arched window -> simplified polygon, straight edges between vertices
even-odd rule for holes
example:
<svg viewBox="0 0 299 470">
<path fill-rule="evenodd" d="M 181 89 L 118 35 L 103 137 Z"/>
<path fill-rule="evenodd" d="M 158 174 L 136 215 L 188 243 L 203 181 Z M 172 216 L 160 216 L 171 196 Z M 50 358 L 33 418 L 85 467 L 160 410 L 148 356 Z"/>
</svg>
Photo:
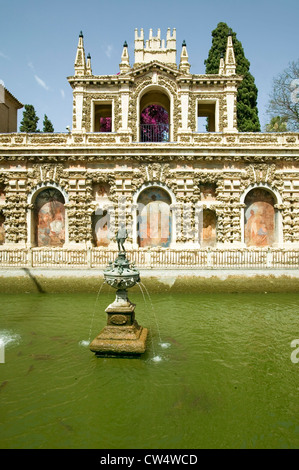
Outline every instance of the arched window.
<svg viewBox="0 0 299 470">
<path fill-rule="evenodd" d="M 158 247 L 156 246 L 167 247 L 170 245 L 171 239 L 172 224 L 170 207 L 171 201 L 170 197 L 166 191 L 158 187 L 152 187 L 144 190 L 139 196 L 137 202 L 138 206 L 137 223 L 137 242 L 140 247 Z"/>
<path fill-rule="evenodd" d="M 244 230 L 244 239 L 247 246 L 270 246 L 277 241 L 276 217 L 274 205 L 276 201 L 273 194 L 269 191 L 263 188 L 253 188 L 246 196 L 244 201 L 245 205 Z"/>
<path fill-rule="evenodd" d="M 165 142 L 169 141 L 170 135 L 170 102 L 167 95 L 159 90 L 151 90 L 143 95 L 140 101 L 140 142 Z"/>
<path fill-rule="evenodd" d="M 51 187 L 49 187 L 39 192 L 35 200 L 34 206 L 35 232 L 35 244 L 40 247 L 45 246 L 61 247 L 65 242 L 65 209 L 64 205 L 65 201 L 63 196 L 60 191 Z"/>
</svg>

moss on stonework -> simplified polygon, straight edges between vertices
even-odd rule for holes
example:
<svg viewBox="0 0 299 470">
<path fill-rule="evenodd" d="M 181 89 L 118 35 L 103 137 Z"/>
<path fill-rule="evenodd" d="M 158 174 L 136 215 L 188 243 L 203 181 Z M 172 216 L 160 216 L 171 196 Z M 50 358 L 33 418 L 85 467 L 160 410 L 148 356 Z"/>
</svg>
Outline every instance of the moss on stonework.
<svg viewBox="0 0 299 470">
<path fill-rule="evenodd" d="M 223 279 L 217 276 L 208 277 L 198 276 L 178 276 L 170 282 L 165 279 L 158 278 L 154 276 L 142 278 L 142 282 L 150 293 L 214 293 L 252 293 L 256 292 L 281 293 L 294 293 L 299 292 L 299 278 L 284 275 L 278 276 L 270 275 L 242 276 L 231 275 Z M 53 277 L 48 277 L 40 275 L 36 276 L 0 276 L 0 293 L 97 293 L 103 282 L 103 276 L 89 277 L 73 277 L 69 276 Z M 102 293 L 114 291 L 109 285 L 104 284 L 102 288 Z M 140 292 L 139 287 L 136 286 L 129 290 L 133 297 L 134 293 Z"/>
</svg>

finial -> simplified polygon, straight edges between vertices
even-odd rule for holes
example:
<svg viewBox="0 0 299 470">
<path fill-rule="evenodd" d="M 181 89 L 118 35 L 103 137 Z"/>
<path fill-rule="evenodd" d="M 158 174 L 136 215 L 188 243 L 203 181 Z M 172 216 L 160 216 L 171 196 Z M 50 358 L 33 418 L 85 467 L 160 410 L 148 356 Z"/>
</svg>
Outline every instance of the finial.
<svg viewBox="0 0 299 470">
<path fill-rule="evenodd" d="M 227 35 L 228 36 L 232 36 L 233 33 L 231 28 L 229 28 Z"/>
<path fill-rule="evenodd" d="M 88 52 L 87 59 L 91 59 L 91 57 L 90 52 L 89 54 Z"/>
<path fill-rule="evenodd" d="M 182 45 L 182 47 L 186 47 L 186 42 L 187 41 L 183 40 Z"/>
<path fill-rule="evenodd" d="M 79 34 L 80 35 L 78 36 L 83 38 L 83 34 L 82 29 Z"/>
<path fill-rule="evenodd" d="M 128 45 L 126 41 L 125 41 L 123 45 L 123 47 L 128 47 Z"/>
</svg>

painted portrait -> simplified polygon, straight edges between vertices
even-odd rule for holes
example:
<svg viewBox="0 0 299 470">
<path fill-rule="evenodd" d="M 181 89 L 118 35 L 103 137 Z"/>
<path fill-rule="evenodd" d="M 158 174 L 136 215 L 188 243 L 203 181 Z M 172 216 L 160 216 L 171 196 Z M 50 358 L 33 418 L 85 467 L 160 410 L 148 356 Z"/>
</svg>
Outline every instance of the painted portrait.
<svg viewBox="0 0 299 470">
<path fill-rule="evenodd" d="M 215 246 L 216 242 L 216 213 L 210 210 L 204 210 L 202 213 L 202 221 L 200 224 L 200 240 L 201 246 L 206 247 L 210 246 Z"/>
<path fill-rule="evenodd" d="M 142 192 L 138 200 L 138 222 L 137 227 L 138 243 L 140 247 L 152 246 L 153 247 L 159 246 L 164 247 L 169 247 L 171 240 L 171 214 L 170 207 L 171 201 L 169 196 L 162 188 L 149 188 Z"/>
<path fill-rule="evenodd" d="M 255 246 L 259 247 L 270 246 L 275 242 L 275 219 L 274 198 L 268 191 L 261 189 L 254 189 L 246 196 L 245 201 L 246 208 L 245 211 L 245 242 L 247 246 Z"/>
<path fill-rule="evenodd" d="M 93 186 L 93 196 L 96 201 L 100 201 L 103 199 L 107 199 L 109 196 L 110 192 L 110 188 L 109 184 L 105 183 L 98 183 Z"/>
<path fill-rule="evenodd" d="M 216 198 L 216 184 L 212 183 L 203 183 L 205 184 L 200 184 L 201 200 L 204 201 L 214 201 Z"/>
<path fill-rule="evenodd" d="M 39 194 L 36 199 L 35 204 L 37 220 L 36 225 L 36 230 L 37 246 L 44 246 L 61 247 L 65 242 L 65 214 L 64 199 L 61 193 L 54 188 L 48 188 L 40 193 Z"/>
<path fill-rule="evenodd" d="M 0 184 L 0 201 L 5 201 L 6 197 L 5 190 L 5 188 L 3 184 Z"/>
<path fill-rule="evenodd" d="M 109 215 L 106 210 L 105 212 L 104 210 L 103 214 L 97 214 L 93 216 L 92 224 L 93 230 L 93 234 L 94 242 L 95 246 L 102 246 L 106 247 L 108 246 L 110 242 L 109 223 Z"/>
</svg>

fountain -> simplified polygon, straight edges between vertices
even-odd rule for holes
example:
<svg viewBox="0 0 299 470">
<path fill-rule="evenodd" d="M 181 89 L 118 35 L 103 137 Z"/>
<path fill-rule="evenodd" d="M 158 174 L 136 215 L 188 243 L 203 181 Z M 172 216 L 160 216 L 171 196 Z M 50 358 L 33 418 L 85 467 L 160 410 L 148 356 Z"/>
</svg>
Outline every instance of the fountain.
<svg viewBox="0 0 299 470">
<path fill-rule="evenodd" d="M 104 271 L 104 278 L 106 283 L 117 290 L 114 302 L 108 306 L 105 310 L 108 316 L 107 320 L 107 324 L 99 334 L 90 344 L 90 350 L 98 356 L 111 357 L 128 356 L 135 357 L 140 355 L 145 352 L 145 348 L 148 330 L 139 325 L 135 318 L 135 304 L 131 303 L 128 297 L 127 289 L 132 287 L 141 280 L 139 272 L 135 267 L 127 258 L 124 243 L 127 237 L 127 233 L 124 227 L 120 227 L 116 238 L 118 245 L 118 256 L 114 262 L 110 262 L 108 267 Z"/>
</svg>

